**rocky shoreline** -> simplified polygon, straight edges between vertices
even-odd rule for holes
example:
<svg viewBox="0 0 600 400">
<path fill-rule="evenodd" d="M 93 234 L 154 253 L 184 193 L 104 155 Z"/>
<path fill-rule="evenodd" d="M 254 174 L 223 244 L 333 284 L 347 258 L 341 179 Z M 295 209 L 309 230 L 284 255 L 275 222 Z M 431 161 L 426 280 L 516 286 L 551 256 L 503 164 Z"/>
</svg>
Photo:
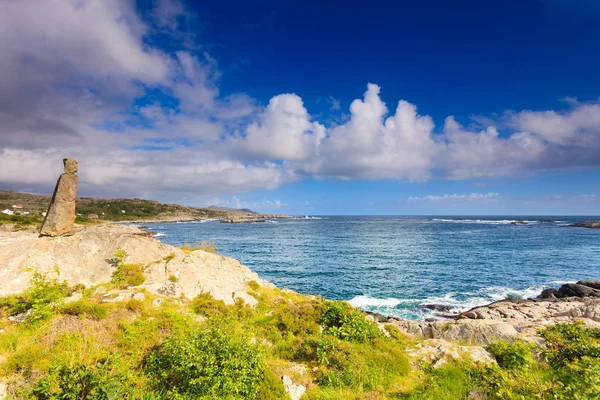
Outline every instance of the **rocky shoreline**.
<svg viewBox="0 0 600 400">
<path fill-rule="evenodd" d="M 370 312 L 371 317 L 379 323 L 394 325 L 407 335 L 427 339 L 437 339 L 462 342 L 475 345 L 486 345 L 497 340 L 515 340 L 519 339 L 538 343 L 541 339 L 537 333 L 540 328 L 561 323 L 581 322 L 588 326 L 600 328 L 600 280 L 583 280 L 576 283 L 567 283 L 556 289 L 552 288 L 545 289 L 535 298 L 527 299 L 511 298 L 476 307 L 452 316 L 443 306 L 428 304 L 426 308 L 446 313 L 439 314 L 439 319 L 427 319 L 423 321 L 406 320 L 393 316 L 387 316 Z"/>
<path fill-rule="evenodd" d="M 249 298 L 246 289 L 247 282 L 254 280 L 263 285 L 272 286 L 235 260 L 201 251 L 186 254 L 181 249 L 163 244 L 152 237 L 140 227 L 117 224 L 95 224 L 76 227 L 70 235 L 54 238 L 40 238 L 32 231 L 0 231 L 0 265 L 6 266 L 0 270 L 0 278 L 4 283 L 0 291 L 1 296 L 23 291 L 28 286 L 31 272 L 23 272 L 32 268 L 40 273 L 53 274 L 56 265 L 60 265 L 60 277 L 72 284 L 82 283 L 88 286 L 109 281 L 113 272 L 110 260 L 119 247 L 126 250 L 129 262 L 147 266 L 145 289 L 153 293 L 183 295 L 191 299 L 199 293 L 208 291 L 216 298 L 231 304 L 237 297 L 251 303 L 256 300 Z M 561 323 L 580 321 L 589 326 L 600 327 L 600 281 L 585 280 L 544 290 L 536 299 L 507 299 L 471 309 L 454 315 L 444 305 L 428 304 L 422 306 L 435 312 L 439 318 L 421 321 L 405 320 L 396 317 L 370 313 L 372 319 L 382 324 L 393 324 L 407 335 L 428 339 L 439 339 L 479 345 L 485 345 L 499 339 L 538 341 L 537 331 L 540 327 Z M 177 284 L 169 280 L 173 276 L 177 278 Z"/>
</svg>

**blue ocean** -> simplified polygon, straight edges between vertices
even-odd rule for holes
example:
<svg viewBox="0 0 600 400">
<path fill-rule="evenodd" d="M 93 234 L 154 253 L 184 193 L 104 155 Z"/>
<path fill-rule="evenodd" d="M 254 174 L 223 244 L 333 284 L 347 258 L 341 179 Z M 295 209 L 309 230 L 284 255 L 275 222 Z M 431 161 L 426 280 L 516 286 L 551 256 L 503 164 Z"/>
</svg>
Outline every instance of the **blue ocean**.
<svg viewBox="0 0 600 400">
<path fill-rule="evenodd" d="M 445 305 L 455 312 L 512 296 L 529 297 L 536 295 L 544 288 L 584 279 L 600 279 L 600 230 L 568 227 L 569 223 L 599 219 L 588 217 L 442 217 L 324 216 L 246 224 L 223 224 L 216 221 L 181 223 L 158 223 L 146 224 L 162 242 L 173 245 L 210 241 L 216 244 L 220 254 L 233 257 L 279 287 L 286 287 L 305 294 L 321 295 L 327 298 L 345 300 L 362 309 L 413 319 L 432 317 L 432 311 L 423 306 L 428 304 Z M 514 221 L 525 221 L 525 225 L 514 225 Z"/>
</svg>

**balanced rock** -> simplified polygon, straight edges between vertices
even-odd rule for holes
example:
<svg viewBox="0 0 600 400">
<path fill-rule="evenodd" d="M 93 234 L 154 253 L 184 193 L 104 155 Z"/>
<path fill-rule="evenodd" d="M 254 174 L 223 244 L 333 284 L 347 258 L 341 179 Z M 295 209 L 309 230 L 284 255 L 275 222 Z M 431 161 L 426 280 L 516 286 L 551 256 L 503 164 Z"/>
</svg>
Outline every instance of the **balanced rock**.
<svg viewBox="0 0 600 400">
<path fill-rule="evenodd" d="M 64 167 L 64 172 L 59 178 L 56 185 L 50 205 L 40 231 L 40 236 L 59 236 L 70 232 L 75 220 L 75 203 L 78 180 L 76 173 L 78 169 L 77 161 L 73 159 L 67 158 L 63 159 Z"/>
</svg>

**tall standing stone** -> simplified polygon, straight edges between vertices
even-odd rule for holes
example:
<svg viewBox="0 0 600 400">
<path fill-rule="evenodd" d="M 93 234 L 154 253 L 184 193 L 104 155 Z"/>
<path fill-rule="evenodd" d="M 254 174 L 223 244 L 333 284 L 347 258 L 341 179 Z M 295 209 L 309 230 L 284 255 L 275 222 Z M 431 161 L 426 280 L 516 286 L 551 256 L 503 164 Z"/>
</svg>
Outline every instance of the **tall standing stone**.
<svg viewBox="0 0 600 400">
<path fill-rule="evenodd" d="M 72 228 L 75 218 L 75 203 L 78 180 L 77 172 L 78 170 L 78 164 L 76 160 L 69 158 L 63 159 L 64 167 L 64 172 L 59 178 L 56 185 L 50 205 L 40 231 L 40 236 L 59 236 L 70 232 Z"/>
</svg>

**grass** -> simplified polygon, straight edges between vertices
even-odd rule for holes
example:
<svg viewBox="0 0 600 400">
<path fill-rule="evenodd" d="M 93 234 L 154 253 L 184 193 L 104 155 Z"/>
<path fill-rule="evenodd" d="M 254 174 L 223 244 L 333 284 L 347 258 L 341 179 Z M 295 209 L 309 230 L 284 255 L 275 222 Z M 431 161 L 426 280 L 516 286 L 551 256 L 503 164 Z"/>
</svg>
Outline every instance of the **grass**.
<svg viewBox="0 0 600 400">
<path fill-rule="evenodd" d="M 144 299 L 105 304 L 95 288 L 70 288 L 57 280 L 35 274 L 31 289 L 22 294 L 0 299 L 0 378 L 8 383 L 12 399 L 250 399 L 273 400 L 286 398 L 280 376 L 287 375 L 308 388 L 303 399 L 422 399 L 600 399 L 600 330 L 578 325 L 558 325 L 540 332 L 547 341 L 535 358 L 531 346 L 520 342 L 499 342 L 489 347 L 499 361 L 498 365 L 485 366 L 463 361 L 449 362 L 436 370 L 428 363 L 411 367 L 405 348 L 415 343 L 414 339 L 408 340 L 394 327 L 386 327 L 387 336 L 362 313 L 344 303 L 249 284 L 250 291 L 259 301 L 254 309 L 241 303 L 227 304 L 207 294 L 185 301 L 165 298 L 160 307 L 151 306 L 155 296 L 146 292 Z M 24 324 L 9 323 L 5 317 L 36 308 Z M 74 293 L 81 293 L 80 300 L 68 302 L 64 298 Z M 127 254 L 121 253 L 114 258 L 123 265 Z"/>
</svg>

